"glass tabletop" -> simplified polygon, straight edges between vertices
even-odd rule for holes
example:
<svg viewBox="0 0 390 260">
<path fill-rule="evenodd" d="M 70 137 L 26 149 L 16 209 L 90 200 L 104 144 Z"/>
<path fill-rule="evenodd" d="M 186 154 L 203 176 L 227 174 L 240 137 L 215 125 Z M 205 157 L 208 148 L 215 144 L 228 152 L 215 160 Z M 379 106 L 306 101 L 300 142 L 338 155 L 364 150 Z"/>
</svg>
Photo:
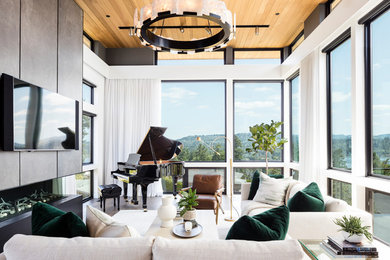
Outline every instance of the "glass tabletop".
<svg viewBox="0 0 390 260">
<path fill-rule="evenodd" d="M 321 247 L 321 242 L 322 244 L 323 240 L 309 240 L 301 239 L 297 241 L 299 241 L 302 247 L 305 252 L 311 259 L 316 260 L 332 260 L 352 258 L 355 259 L 374 259 L 378 260 L 379 258 L 364 257 L 358 256 L 346 256 L 342 257 L 342 256 L 338 257 L 334 257 L 329 254 L 326 250 Z"/>
</svg>

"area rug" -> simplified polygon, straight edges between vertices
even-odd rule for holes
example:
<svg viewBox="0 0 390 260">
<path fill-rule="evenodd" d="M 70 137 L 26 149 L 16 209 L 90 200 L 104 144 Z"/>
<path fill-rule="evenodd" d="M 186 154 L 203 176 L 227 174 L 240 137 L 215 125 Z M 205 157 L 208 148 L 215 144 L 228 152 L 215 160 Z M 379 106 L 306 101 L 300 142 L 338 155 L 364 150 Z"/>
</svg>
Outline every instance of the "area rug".
<svg viewBox="0 0 390 260">
<path fill-rule="evenodd" d="M 112 217 L 119 222 L 126 224 L 133 227 L 134 228 L 142 235 L 144 235 L 147 231 L 154 220 L 157 216 L 157 210 L 147 210 L 149 211 L 145 212 L 142 210 L 121 210 Z"/>
</svg>

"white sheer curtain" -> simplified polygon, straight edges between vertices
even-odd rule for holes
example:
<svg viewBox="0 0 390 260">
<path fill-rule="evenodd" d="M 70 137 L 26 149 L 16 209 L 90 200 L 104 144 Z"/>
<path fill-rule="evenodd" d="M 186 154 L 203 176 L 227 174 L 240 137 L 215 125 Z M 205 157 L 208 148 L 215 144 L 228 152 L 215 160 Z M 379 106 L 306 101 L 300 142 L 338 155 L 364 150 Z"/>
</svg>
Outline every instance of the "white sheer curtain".
<svg viewBox="0 0 390 260">
<path fill-rule="evenodd" d="M 136 153 L 146 134 L 150 126 L 161 126 L 161 81 L 150 79 L 134 79 L 130 80 L 120 79 L 111 79 L 106 81 L 105 100 L 105 179 L 106 183 L 112 182 L 110 171 L 117 169 L 117 162 L 126 161 L 129 153 Z M 161 196 L 163 192 L 162 187 L 161 180 L 148 186 L 148 196 Z M 129 185 L 129 195 L 131 195 L 131 185 Z"/>
<path fill-rule="evenodd" d="M 301 131 L 300 135 L 301 139 L 300 146 L 300 166 L 299 179 L 307 183 L 312 181 L 321 182 L 320 173 L 320 167 L 321 147 L 320 137 L 321 129 L 320 125 L 321 99 L 322 99 L 319 84 L 319 52 L 317 49 L 302 60 L 300 68 L 301 89 L 300 93 L 301 107 Z"/>
</svg>

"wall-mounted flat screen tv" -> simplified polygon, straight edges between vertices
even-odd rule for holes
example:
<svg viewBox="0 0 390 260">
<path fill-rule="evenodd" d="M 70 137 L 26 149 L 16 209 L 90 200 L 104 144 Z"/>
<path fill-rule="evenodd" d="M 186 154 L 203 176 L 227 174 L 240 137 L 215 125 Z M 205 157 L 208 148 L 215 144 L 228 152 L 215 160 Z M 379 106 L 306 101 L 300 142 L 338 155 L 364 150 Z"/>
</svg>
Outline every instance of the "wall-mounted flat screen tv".
<svg viewBox="0 0 390 260">
<path fill-rule="evenodd" d="M 6 74 L 2 74 L 1 81 L 1 95 L 2 107 L 1 111 L 2 117 L 2 130 L 1 134 L 2 138 L 2 149 L 6 151 L 31 150 L 63 150 L 74 149 L 78 150 L 78 101 L 69 98 L 15 78 Z"/>
</svg>

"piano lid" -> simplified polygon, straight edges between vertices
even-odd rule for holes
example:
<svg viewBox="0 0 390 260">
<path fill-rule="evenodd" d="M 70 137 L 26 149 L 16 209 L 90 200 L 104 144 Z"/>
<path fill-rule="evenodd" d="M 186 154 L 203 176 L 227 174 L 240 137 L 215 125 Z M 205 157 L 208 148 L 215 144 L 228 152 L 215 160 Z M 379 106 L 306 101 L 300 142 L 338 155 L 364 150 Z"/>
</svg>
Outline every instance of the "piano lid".
<svg viewBox="0 0 390 260">
<path fill-rule="evenodd" d="M 137 152 L 137 153 L 141 155 L 140 161 L 148 161 L 157 160 L 155 161 L 164 160 L 168 160 L 172 159 L 178 155 L 181 151 L 182 143 L 178 141 L 169 139 L 164 136 L 164 134 L 167 128 L 163 127 L 150 127 L 150 128 Z M 151 150 L 151 146 L 149 141 L 150 139 L 154 152 L 156 158 L 153 158 L 153 154 Z"/>
</svg>

